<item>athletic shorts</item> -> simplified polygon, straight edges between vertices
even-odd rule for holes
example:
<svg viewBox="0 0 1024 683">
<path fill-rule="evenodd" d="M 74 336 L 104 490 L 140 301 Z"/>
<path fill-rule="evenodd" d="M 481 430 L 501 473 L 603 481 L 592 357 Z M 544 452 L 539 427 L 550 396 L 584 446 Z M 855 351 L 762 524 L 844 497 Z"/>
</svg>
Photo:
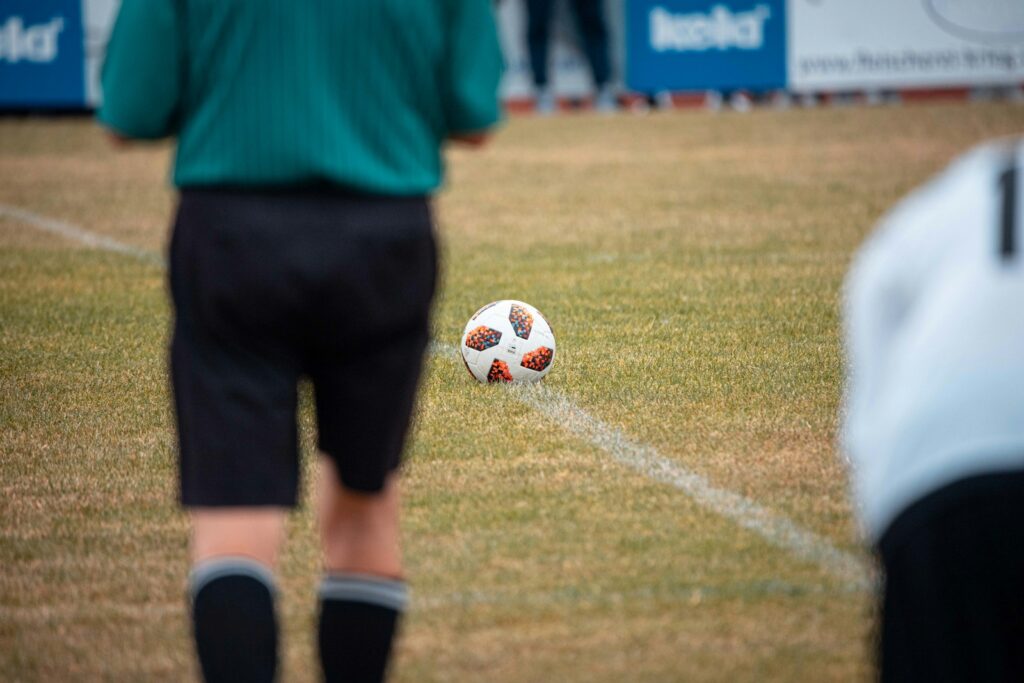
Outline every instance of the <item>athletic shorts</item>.
<svg viewBox="0 0 1024 683">
<path fill-rule="evenodd" d="M 429 202 L 426 198 L 386 198 L 353 194 L 337 189 L 187 189 L 182 191 L 170 248 L 170 284 L 175 314 L 170 356 L 180 453 L 181 501 L 186 506 L 295 506 L 298 488 L 297 383 L 308 376 L 314 389 L 319 449 L 333 459 L 343 484 L 354 491 L 379 492 L 388 474 L 399 466 L 428 340 L 429 312 L 435 286 L 437 258 Z"/>
<path fill-rule="evenodd" d="M 926 496 L 903 512 L 884 534 L 878 546 L 886 573 L 878 644 L 881 681 L 922 682 L 967 681 L 1024 681 L 1024 472 L 1016 471 L 968 477 Z"/>
</svg>

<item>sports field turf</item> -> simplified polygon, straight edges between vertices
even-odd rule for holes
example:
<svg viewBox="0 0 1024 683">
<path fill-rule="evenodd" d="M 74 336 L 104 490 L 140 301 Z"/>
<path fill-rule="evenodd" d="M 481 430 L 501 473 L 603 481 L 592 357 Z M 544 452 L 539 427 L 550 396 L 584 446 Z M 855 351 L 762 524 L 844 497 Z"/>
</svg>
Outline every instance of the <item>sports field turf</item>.
<svg viewBox="0 0 1024 683">
<path fill-rule="evenodd" d="M 484 152 L 451 154 L 450 188 L 437 203 L 444 249 L 444 284 L 434 319 L 439 352 L 432 356 L 406 466 L 405 549 L 414 602 L 398 650 L 393 677 L 399 681 L 848 681 L 868 677 L 872 605 L 862 587 L 738 524 L 753 514 L 730 503 L 733 520 L 708 508 L 708 499 L 661 480 L 649 464 L 619 462 L 642 450 L 758 504 L 862 560 L 834 442 L 842 372 L 838 313 L 839 285 L 854 248 L 890 204 L 977 140 L 1024 130 L 1024 107 L 935 103 L 901 108 L 761 111 L 745 116 L 688 112 L 644 117 L 515 119 Z M 164 374 L 169 311 L 160 263 L 86 247 L 0 216 L 0 680 L 183 680 L 194 674 L 184 598 L 186 523 L 175 504 L 173 434 Z M 163 249 L 173 196 L 166 186 L 167 147 L 114 152 L 88 120 L 7 120 L 0 120 L 0 205 L 26 209 L 155 253 Z M 480 304 L 515 297 L 540 307 L 554 326 L 560 349 L 543 395 L 475 384 L 451 352 L 467 318 Z M 294 514 L 281 570 L 284 681 L 315 681 L 313 628 L 318 555 L 308 506 Z M 307 403 L 302 412 L 308 453 L 312 426 Z M 562 406 L 551 420 L 536 405 Z M 588 414 L 566 430 L 560 419 Z"/>
</svg>

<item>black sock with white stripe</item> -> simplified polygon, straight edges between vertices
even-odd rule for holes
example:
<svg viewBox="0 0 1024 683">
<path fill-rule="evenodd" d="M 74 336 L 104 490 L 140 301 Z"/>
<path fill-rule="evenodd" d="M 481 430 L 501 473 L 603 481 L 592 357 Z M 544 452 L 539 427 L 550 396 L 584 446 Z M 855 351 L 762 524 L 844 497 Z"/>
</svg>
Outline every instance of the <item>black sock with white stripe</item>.
<svg viewBox="0 0 1024 683">
<path fill-rule="evenodd" d="M 407 590 L 403 581 L 359 574 L 338 573 L 326 575 L 319 588 L 320 604 L 319 651 L 326 682 L 368 683 L 383 681 L 398 621 L 407 603 Z"/>
<path fill-rule="evenodd" d="M 220 557 L 195 564 L 190 575 L 190 588 L 195 641 L 204 679 L 209 683 L 224 681 L 270 682 L 274 680 L 277 664 L 277 627 L 274 609 L 274 584 L 272 574 L 266 566 L 245 557 Z"/>
</svg>

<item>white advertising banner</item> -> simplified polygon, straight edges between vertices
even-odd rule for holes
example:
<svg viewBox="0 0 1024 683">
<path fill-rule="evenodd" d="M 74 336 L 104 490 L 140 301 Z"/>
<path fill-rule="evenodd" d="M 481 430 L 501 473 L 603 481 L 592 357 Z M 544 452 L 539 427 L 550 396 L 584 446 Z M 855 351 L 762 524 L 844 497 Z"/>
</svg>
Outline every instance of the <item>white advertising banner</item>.
<svg viewBox="0 0 1024 683">
<path fill-rule="evenodd" d="M 1024 83 L 1024 0 L 788 0 L 788 73 L 790 89 L 798 92 L 917 88 L 966 87 Z"/>
</svg>

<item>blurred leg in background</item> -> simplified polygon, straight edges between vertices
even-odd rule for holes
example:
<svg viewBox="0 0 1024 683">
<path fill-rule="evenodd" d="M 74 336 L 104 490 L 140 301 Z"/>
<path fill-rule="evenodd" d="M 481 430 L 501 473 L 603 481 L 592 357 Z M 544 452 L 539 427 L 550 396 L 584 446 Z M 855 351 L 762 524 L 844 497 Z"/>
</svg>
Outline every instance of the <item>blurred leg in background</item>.
<svg viewBox="0 0 1024 683">
<path fill-rule="evenodd" d="M 604 0 L 572 0 L 572 5 L 579 27 L 583 51 L 590 66 L 596 91 L 595 106 L 599 111 L 613 111 L 618 107 L 614 92 L 609 84 L 611 73 L 610 67 L 608 31 L 604 15 Z"/>
<path fill-rule="evenodd" d="M 548 67 L 549 45 L 555 0 L 527 0 L 527 39 L 530 64 L 536 96 L 536 112 L 543 114 L 550 114 L 554 112 L 556 104 L 553 92 L 549 86 Z"/>
</svg>

